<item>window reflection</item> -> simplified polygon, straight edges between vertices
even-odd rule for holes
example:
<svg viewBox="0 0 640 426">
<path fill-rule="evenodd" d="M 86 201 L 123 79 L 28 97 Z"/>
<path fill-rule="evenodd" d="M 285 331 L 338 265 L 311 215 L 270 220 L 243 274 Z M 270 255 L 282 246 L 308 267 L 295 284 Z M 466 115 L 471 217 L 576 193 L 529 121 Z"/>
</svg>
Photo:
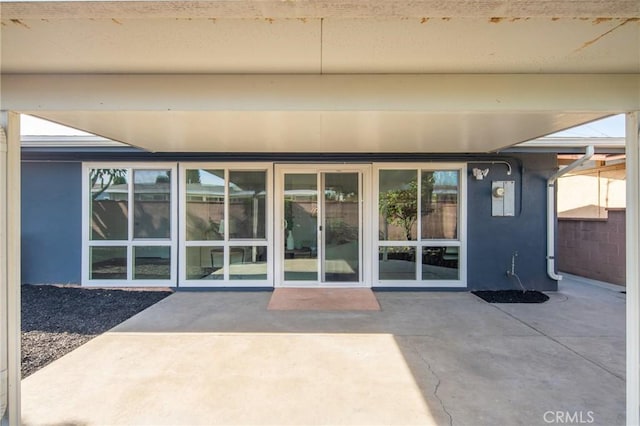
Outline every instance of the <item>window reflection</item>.
<svg viewBox="0 0 640 426">
<path fill-rule="evenodd" d="M 313 173 L 306 174 L 302 173 L 296 174 L 285 174 L 284 211 L 285 218 L 284 253 L 284 280 L 303 281 L 318 281 L 318 267 L 317 263 L 318 251 L 317 229 L 318 211 L 318 196 L 317 175 Z"/>
<path fill-rule="evenodd" d="M 384 246 L 379 248 L 379 280 L 416 280 L 416 249 L 413 247 L 392 247 Z"/>
<path fill-rule="evenodd" d="M 360 231 L 359 180 L 358 173 L 324 173 L 325 186 L 324 223 L 325 234 L 324 249 L 324 280 L 328 282 L 338 282 L 359 281 L 360 254 L 359 235 Z"/>
<path fill-rule="evenodd" d="M 231 280 L 267 280 L 267 247 L 261 246 L 243 246 L 241 247 L 230 247 L 230 261 L 229 274 Z"/>
<path fill-rule="evenodd" d="M 171 279 L 171 248 L 167 246 L 145 246 L 143 247 L 137 246 L 133 248 L 134 252 L 134 262 L 133 279 Z"/>
<path fill-rule="evenodd" d="M 448 246 L 446 247 L 424 247 L 422 253 L 422 270 L 421 272 L 423 280 L 459 280 L 459 247 L 455 246 Z"/>
<path fill-rule="evenodd" d="M 89 169 L 90 186 L 91 232 L 90 236 L 91 240 L 128 240 L 128 190 L 129 174 L 126 169 Z"/>
<path fill-rule="evenodd" d="M 119 246 L 108 246 L 106 247 L 90 247 L 90 279 L 99 280 L 111 279 L 127 280 L 127 247 Z"/>
<path fill-rule="evenodd" d="M 188 169 L 186 173 L 186 240 L 191 241 L 219 241 L 224 239 L 224 226 L 225 178 L 224 170 Z"/>
<path fill-rule="evenodd" d="M 224 247 L 210 247 L 205 246 L 199 247 L 186 247 L 186 278 L 190 280 L 220 280 L 224 279 Z"/>
<path fill-rule="evenodd" d="M 186 257 L 187 279 L 192 280 L 223 280 L 225 272 L 224 261 L 225 250 L 229 251 L 229 279 L 234 280 L 267 280 L 267 246 L 249 246 L 231 246 L 226 248 L 221 246 L 213 247 L 209 246 L 191 247 L 186 247 Z"/>
<path fill-rule="evenodd" d="M 422 239 L 457 239 L 458 206 L 459 186 L 459 171 L 423 171 L 421 183 L 421 213 L 422 225 L 421 235 Z"/>
<path fill-rule="evenodd" d="M 417 170 L 381 170 L 379 177 L 379 218 L 380 240 L 392 240 L 396 241 L 407 240 L 417 240 L 417 228 L 416 224 L 418 207 L 417 184 Z"/>
<path fill-rule="evenodd" d="M 231 171 L 230 175 L 229 192 L 230 196 L 229 215 L 229 237 L 232 239 L 264 239 L 266 234 L 266 173 L 263 171 Z"/>
<path fill-rule="evenodd" d="M 134 170 L 134 238 L 154 238 L 169 239 L 171 235 L 171 170 Z"/>
</svg>

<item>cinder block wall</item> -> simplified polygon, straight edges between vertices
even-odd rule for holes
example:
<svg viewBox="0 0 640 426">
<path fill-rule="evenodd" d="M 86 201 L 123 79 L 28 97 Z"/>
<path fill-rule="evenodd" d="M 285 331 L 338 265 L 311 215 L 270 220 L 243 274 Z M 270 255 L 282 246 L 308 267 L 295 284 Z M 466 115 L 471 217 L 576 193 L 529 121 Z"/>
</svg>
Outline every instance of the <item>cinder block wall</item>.
<svg viewBox="0 0 640 426">
<path fill-rule="evenodd" d="M 558 269 L 565 272 L 593 279 L 621 285 L 625 285 L 625 209 L 609 209 L 607 219 L 586 219 L 558 218 Z"/>
</svg>

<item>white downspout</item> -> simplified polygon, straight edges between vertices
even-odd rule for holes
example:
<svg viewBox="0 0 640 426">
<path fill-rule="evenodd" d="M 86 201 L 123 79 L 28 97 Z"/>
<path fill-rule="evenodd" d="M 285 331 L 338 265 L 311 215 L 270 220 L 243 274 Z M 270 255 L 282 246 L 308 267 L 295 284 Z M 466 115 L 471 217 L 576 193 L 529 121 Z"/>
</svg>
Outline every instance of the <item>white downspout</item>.
<svg viewBox="0 0 640 426">
<path fill-rule="evenodd" d="M 550 278 L 557 281 L 562 280 L 562 276 L 556 273 L 555 254 L 555 247 L 556 237 L 555 233 L 556 215 L 556 205 L 555 201 L 556 187 L 556 182 L 559 177 L 580 166 L 591 158 L 594 154 L 594 146 L 587 146 L 584 156 L 558 171 L 547 180 L 547 269 L 547 273 Z"/>
</svg>

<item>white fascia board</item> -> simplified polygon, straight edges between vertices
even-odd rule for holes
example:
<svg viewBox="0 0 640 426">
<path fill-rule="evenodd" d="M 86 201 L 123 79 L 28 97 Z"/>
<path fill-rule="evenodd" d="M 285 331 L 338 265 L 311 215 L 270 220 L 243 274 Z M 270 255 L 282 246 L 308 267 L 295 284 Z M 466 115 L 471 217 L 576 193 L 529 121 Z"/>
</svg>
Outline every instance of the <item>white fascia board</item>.
<svg viewBox="0 0 640 426">
<path fill-rule="evenodd" d="M 614 114 L 640 109 L 640 74 L 501 74 L 347 75 L 40 75 L 3 74 L 1 83 L 3 90 L 0 100 L 4 108 L 37 115 L 37 111 L 413 111 L 436 112 L 599 112 Z"/>
</svg>

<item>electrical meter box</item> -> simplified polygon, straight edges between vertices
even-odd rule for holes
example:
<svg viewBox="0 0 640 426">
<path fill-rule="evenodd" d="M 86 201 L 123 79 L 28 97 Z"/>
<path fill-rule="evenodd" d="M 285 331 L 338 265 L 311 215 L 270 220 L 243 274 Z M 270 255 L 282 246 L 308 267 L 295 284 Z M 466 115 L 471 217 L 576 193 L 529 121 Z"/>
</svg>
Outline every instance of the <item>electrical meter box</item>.
<svg viewBox="0 0 640 426">
<path fill-rule="evenodd" d="M 515 181 L 492 181 L 492 191 L 491 195 L 492 199 L 492 216 L 515 216 Z"/>
</svg>

